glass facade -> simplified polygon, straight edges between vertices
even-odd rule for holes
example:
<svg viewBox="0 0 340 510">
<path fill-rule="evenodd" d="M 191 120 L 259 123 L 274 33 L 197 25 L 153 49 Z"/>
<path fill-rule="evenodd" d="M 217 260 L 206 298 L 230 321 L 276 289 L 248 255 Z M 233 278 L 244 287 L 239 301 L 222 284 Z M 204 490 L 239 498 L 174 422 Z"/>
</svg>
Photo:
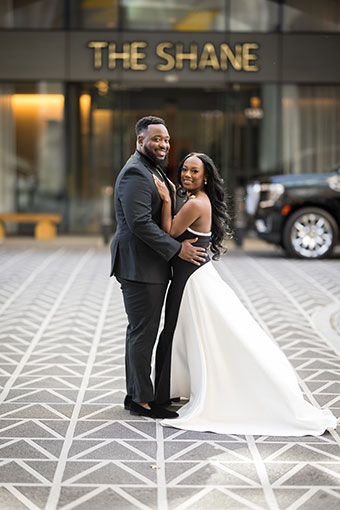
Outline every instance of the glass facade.
<svg viewBox="0 0 340 510">
<path fill-rule="evenodd" d="M 119 10 L 119 0 L 106 1 L 104 0 L 93 1 L 89 0 L 70 0 L 68 8 L 69 10 L 69 23 L 71 28 L 82 29 L 115 29 L 119 28 L 120 21 Z"/>
<path fill-rule="evenodd" d="M 0 5 L 0 28 L 11 29 L 19 29 L 23 28 L 34 29 L 40 29 L 63 28 L 64 24 L 64 2 L 59 0 L 1 0 Z"/>
<path fill-rule="evenodd" d="M 226 95 L 226 122 L 228 155 L 226 159 L 227 179 L 232 189 L 233 188 L 260 174 L 272 174 L 280 172 L 279 141 L 279 133 L 280 105 L 279 101 L 280 87 L 276 84 L 250 85 L 232 84 Z"/>
<path fill-rule="evenodd" d="M 127 159 L 135 151 L 135 139 L 134 126 L 137 120 L 144 115 L 153 114 L 166 119 L 171 138 L 168 173 L 173 182 L 177 180 L 177 164 L 190 151 L 204 151 L 215 160 L 227 184 L 231 189 L 260 173 L 277 173 L 280 167 L 279 152 L 277 104 L 278 89 L 277 85 L 233 85 L 226 91 L 217 93 L 198 90 L 190 90 L 152 89 L 136 92 L 132 90 L 120 92 L 111 89 L 108 83 L 106 90 L 101 82 L 95 85 L 90 85 L 79 94 L 81 148 L 78 154 L 78 177 L 74 176 L 77 182 L 70 201 L 73 211 L 72 215 L 74 226 L 79 228 L 81 222 L 87 230 L 91 224 L 95 230 L 104 212 L 102 199 L 105 188 L 113 183 L 117 174 Z M 143 101 L 139 101 L 142 93 Z"/>
<path fill-rule="evenodd" d="M 64 142 L 64 97 L 62 83 L 41 83 L 26 83 L 0 84 L 0 154 L 1 160 L 0 183 L 0 198 L 1 210 L 7 212 L 53 212 L 58 211 L 63 212 L 65 204 L 66 185 L 65 177 Z"/>
<path fill-rule="evenodd" d="M 134 128 L 136 121 L 142 116 L 152 114 L 163 117 L 166 121 L 171 137 L 171 149 L 169 157 L 169 175 L 175 182 L 178 162 L 188 152 L 199 149 L 213 155 L 218 162 L 223 160 L 222 148 L 225 144 L 225 126 L 223 106 L 224 95 L 211 92 L 203 95 L 200 90 L 174 90 L 146 89 L 137 92 L 132 90 L 120 91 L 106 83 L 100 82 L 95 84 L 85 84 L 74 85 L 78 99 L 74 104 L 79 110 L 78 115 L 75 111 L 74 119 L 79 118 L 80 122 L 75 127 L 74 136 L 81 141 L 79 151 L 74 155 L 76 163 L 69 195 L 70 211 L 70 227 L 76 230 L 98 232 L 98 226 L 106 214 L 106 206 L 103 200 L 106 188 L 113 185 L 115 178 L 127 159 L 135 150 L 136 143 Z M 142 93 L 143 101 L 139 101 Z"/>
<path fill-rule="evenodd" d="M 227 2 L 228 8 L 228 30 L 235 32 L 249 32 L 253 31 L 264 32 L 270 32 L 280 30 L 280 2 L 273 0 L 230 0 Z"/>
<path fill-rule="evenodd" d="M 184 2 L 180 0 L 118 0 L 106 1 L 72 0 L 71 5 L 71 26 L 81 28 L 95 28 L 99 29 L 118 28 L 125 30 L 139 30 L 194 31 L 221 31 L 226 30 L 226 13 L 227 5 L 225 0 L 188 0 Z"/>
<path fill-rule="evenodd" d="M 258 85 L 232 84 L 227 90 L 220 93 L 197 90 L 150 89 L 117 91 L 114 86 L 106 82 L 99 82 L 95 84 L 80 84 L 76 87 L 79 124 L 76 125 L 74 147 L 80 139 L 80 148 L 76 155 L 75 171 L 72 176 L 73 186 L 69 187 L 70 227 L 73 231 L 96 232 L 106 213 L 103 197 L 108 186 L 112 186 L 116 176 L 127 159 L 135 150 L 134 124 L 143 115 L 153 114 L 165 118 L 171 137 L 171 149 L 169 159 L 169 177 L 176 181 L 177 166 L 182 157 L 189 152 L 195 150 L 206 152 L 215 160 L 227 185 L 230 190 L 262 174 L 323 172 L 335 167 L 340 160 L 340 86 L 310 86 L 267 84 Z"/>
<path fill-rule="evenodd" d="M 194 150 L 206 152 L 216 161 L 230 193 L 257 176 L 285 173 L 325 172 L 340 164 L 340 81 L 332 83 L 304 82 L 288 78 L 282 80 L 282 52 L 290 50 L 283 46 L 289 38 L 294 53 L 296 40 L 301 41 L 302 32 L 329 32 L 312 36 L 323 47 L 318 58 L 328 59 L 330 68 L 335 56 L 329 57 L 329 46 L 323 46 L 339 29 L 339 2 L 328 0 L 323 2 L 254 0 L 181 0 L 104 0 L 77 0 L 67 1 L 41 0 L 4 0 L 0 5 L 0 29 L 13 40 L 20 36 L 9 31 L 26 29 L 35 42 L 23 73 L 28 73 L 31 62 L 37 61 L 36 52 L 40 39 L 39 31 L 54 29 L 53 41 L 75 37 L 72 44 L 61 46 L 65 54 L 65 68 L 70 69 L 71 58 L 66 54 L 86 45 L 87 32 L 112 29 L 111 33 L 128 40 L 131 30 L 160 32 L 149 36 L 151 42 L 165 41 L 168 36 L 161 31 L 180 32 L 188 51 L 190 40 L 196 41 L 193 31 L 208 32 L 204 35 L 197 35 L 197 41 L 206 41 L 206 52 L 228 38 L 222 32 L 239 32 L 240 41 L 256 41 L 259 33 L 259 66 L 276 55 L 274 65 L 281 69 L 274 79 L 258 79 L 255 73 L 249 73 L 243 83 L 234 68 L 224 74 L 209 68 L 205 75 L 187 68 L 158 75 L 151 67 L 143 76 L 151 76 L 148 82 L 138 82 L 138 72 L 120 70 L 118 78 L 101 79 L 101 72 L 90 69 L 92 78 L 60 78 L 47 80 L 41 77 L 38 68 L 36 79 L 13 78 L 0 81 L 0 212 L 60 212 L 63 216 L 61 231 L 79 233 L 98 233 L 105 218 L 112 215 L 112 188 L 116 176 L 126 160 L 135 149 L 134 125 L 141 116 L 152 114 L 165 118 L 171 137 L 171 150 L 169 160 L 169 175 L 175 182 L 178 163 L 185 154 Z M 268 53 L 267 40 L 274 41 L 282 40 L 280 49 Z M 46 65 L 41 74 L 53 72 L 55 67 Z M 205 57 L 211 67 L 213 54 L 208 52 Z M 289 72 L 294 74 L 296 67 L 288 65 Z M 287 31 L 285 36 L 274 34 L 281 30 Z M 64 34 L 55 32 L 67 28 Z M 184 83 L 183 76 L 191 79 Z"/>
<path fill-rule="evenodd" d="M 333 169 L 340 164 L 340 86 L 326 86 L 284 85 L 282 95 L 282 166 L 285 173 L 293 173 L 322 172 Z"/>
<path fill-rule="evenodd" d="M 185 154 L 194 150 L 206 152 L 215 160 L 229 189 L 233 189 L 262 174 L 322 172 L 335 168 L 340 161 L 340 86 L 258 84 L 231 84 L 225 92 L 203 92 L 199 89 L 152 89 L 119 91 L 108 82 L 68 84 L 68 131 L 65 137 L 64 91 L 61 83 L 40 82 L 35 84 L 10 83 L 0 84 L 0 204 L 3 212 L 61 212 L 64 217 L 64 228 L 69 232 L 98 233 L 104 217 L 110 214 L 111 205 L 104 199 L 106 191 L 114 182 L 116 176 L 126 160 L 135 149 L 134 124 L 142 115 L 153 114 L 165 118 L 171 135 L 171 150 L 169 160 L 169 175 L 175 182 L 178 163 Z"/>
<path fill-rule="evenodd" d="M 340 2 L 337 0 L 324 0 L 320 1 L 300 0 L 285 0 L 283 7 L 283 31 L 304 32 L 340 32 Z"/>
<path fill-rule="evenodd" d="M 273 32 L 277 31 L 292 32 L 340 32 L 340 4 L 338 0 L 309 1 L 311 0 L 184 0 L 125 0 L 1 0 L 0 5 L 0 29 L 63 29 L 67 28 L 82 29 L 117 29 L 122 30 L 219 32 L 223 31 L 238 32 Z"/>
<path fill-rule="evenodd" d="M 326 0 L 314 2 L 309 0 L 241 0 L 171 0 L 115 0 L 109 1 L 71 0 L 71 26 L 77 28 L 95 28 L 99 29 L 118 28 L 125 30 L 205 31 L 258 32 L 295 31 L 338 32 L 340 28 L 340 5 L 338 0 Z"/>
<path fill-rule="evenodd" d="M 181 0 L 122 0 L 121 4 L 123 21 L 123 28 L 135 30 L 137 29 L 154 30 L 157 26 L 157 30 L 190 31 L 218 31 L 226 29 L 226 2 L 221 0 Z"/>
</svg>

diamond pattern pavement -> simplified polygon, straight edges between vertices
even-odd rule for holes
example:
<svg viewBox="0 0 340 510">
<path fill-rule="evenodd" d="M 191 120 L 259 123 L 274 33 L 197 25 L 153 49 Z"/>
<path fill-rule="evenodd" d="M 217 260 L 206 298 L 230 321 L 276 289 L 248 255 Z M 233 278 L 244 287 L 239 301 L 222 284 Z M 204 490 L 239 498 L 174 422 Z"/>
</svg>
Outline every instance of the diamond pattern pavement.
<svg viewBox="0 0 340 510">
<path fill-rule="evenodd" d="M 131 415 L 121 407 L 125 392 L 124 369 L 124 332 L 126 321 L 119 287 L 116 281 L 108 278 L 109 264 L 108 250 L 93 243 L 60 243 L 12 242 L 8 239 L 0 249 L 0 510 L 65 510 L 136 509 L 179 510 L 192 509 L 313 510 L 321 507 L 331 510 L 340 508 L 340 439 L 338 431 L 327 432 L 321 437 L 286 438 L 262 436 L 244 436 L 189 432 L 161 427 L 156 421 Z M 302 261 L 285 259 L 276 251 L 231 251 L 216 266 L 221 275 L 234 289 L 249 310 L 281 347 L 295 368 L 307 399 L 340 415 L 340 363 L 332 342 L 318 327 L 315 317 L 325 307 L 338 304 L 340 311 L 340 271 L 339 256 L 323 261 Z"/>
</svg>

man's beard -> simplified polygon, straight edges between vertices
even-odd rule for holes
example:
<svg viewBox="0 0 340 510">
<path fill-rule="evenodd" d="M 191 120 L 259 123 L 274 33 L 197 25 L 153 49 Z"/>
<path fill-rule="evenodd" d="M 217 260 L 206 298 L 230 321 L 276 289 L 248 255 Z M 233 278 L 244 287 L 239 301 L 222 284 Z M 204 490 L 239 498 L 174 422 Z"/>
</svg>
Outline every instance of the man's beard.
<svg viewBox="0 0 340 510">
<path fill-rule="evenodd" d="M 150 151 L 146 145 L 144 145 L 144 149 L 145 153 L 149 159 L 151 159 L 155 164 L 160 166 L 163 169 L 167 168 L 168 164 L 168 153 L 167 153 L 165 158 L 163 159 L 161 159 L 157 158 L 155 154 L 151 151 Z"/>
</svg>

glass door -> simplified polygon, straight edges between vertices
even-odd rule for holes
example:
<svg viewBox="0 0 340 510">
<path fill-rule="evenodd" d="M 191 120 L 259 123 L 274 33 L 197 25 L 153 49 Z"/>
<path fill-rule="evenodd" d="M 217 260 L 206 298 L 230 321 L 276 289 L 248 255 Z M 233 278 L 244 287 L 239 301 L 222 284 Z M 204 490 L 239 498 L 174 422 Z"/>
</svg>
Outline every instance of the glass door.
<svg viewBox="0 0 340 510">
<path fill-rule="evenodd" d="M 151 114 L 164 118 L 171 136 L 171 147 L 168 172 L 169 177 L 176 182 L 177 166 L 184 155 L 194 150 L 208 153 L 220 168 L 225 160 L 224 152 L 226 148 L 225 139 L 225 122 L 223 110 L 223 94 L 198 90 L 174 90 L 158 89 L 121 91 L 110 88 L 106 82 L 100 82 L 80 92 L 78 96 L 78 119 L 80 146 L 75 158 L 77 162 L 75 170 L 71 175 L 70 198 L 69 202 L 70 212 L 70 230 L 86 233 L 99 233 L 101 225 L 108 216 L 112 218 L 112 193 L 115 180 L 120 170 L 128 158 L 136 149 L 135 124 L 139 118 Z M 227 173 L 224 166 L 222 172 Z"/>
<path fill-rule="evenodd" d="M 76 115 L 80 144 L 70 176 L 70 230 L 87 233 L 99 233 L 101 225 L 105 218 L 112 217 L 112 193 L 115 180 L 121 168 L 136 148 L 135 126 L 137 119 L 150 114 L 162 117 L 166 122 L 171 138 L 168 173 L 169 177 L 176 182 L 177 167 L 183 156 L 192 151 L 205 152 L 213 158 L 226 184 L 228 195 L 232 195 L 234 189 L 244 185 L 249 180 L 261 174 L 278 172 L 279 160 L 279 120 L 280 104 L 277 84 L 231 84 L 226 91 L 209 91 L 201 89 L 161 89 L 119 90 L 105 81 L 87 85 L 82 85 L 78 97 L 78 115 Z"/>
</svg>

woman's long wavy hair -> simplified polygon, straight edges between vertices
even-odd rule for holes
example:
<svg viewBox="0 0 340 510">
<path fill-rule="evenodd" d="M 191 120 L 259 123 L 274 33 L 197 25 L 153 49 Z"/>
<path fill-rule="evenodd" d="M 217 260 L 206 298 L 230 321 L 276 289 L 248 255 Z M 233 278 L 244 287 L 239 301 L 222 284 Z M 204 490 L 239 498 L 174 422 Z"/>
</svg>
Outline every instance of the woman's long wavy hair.
<svg viewBox="0 0 340 510">
<path fill-rule="evenodd" d="M 213 254 L 213 260 L 217 260 L 224 251 L 222 242 L 230 233 L 230 229 L 229 225 L 230 219 L 227 208 L 225 194 L 223 186 L 223 181 L 212 159 L 207 155 L 203 153 L 191 152 L 183 158 L 178 169 L 178 182 L 182 187 L 181 176 L 181 171 L 184 163 L 189 157 L 196 156 L 202 161 L 205 171 L 205 178 L 208 182 L 204 186 L 204 190 L 207 194 L 210 200 L 212 207 L 211 245 L 210 248 Z"/>
</svg>

